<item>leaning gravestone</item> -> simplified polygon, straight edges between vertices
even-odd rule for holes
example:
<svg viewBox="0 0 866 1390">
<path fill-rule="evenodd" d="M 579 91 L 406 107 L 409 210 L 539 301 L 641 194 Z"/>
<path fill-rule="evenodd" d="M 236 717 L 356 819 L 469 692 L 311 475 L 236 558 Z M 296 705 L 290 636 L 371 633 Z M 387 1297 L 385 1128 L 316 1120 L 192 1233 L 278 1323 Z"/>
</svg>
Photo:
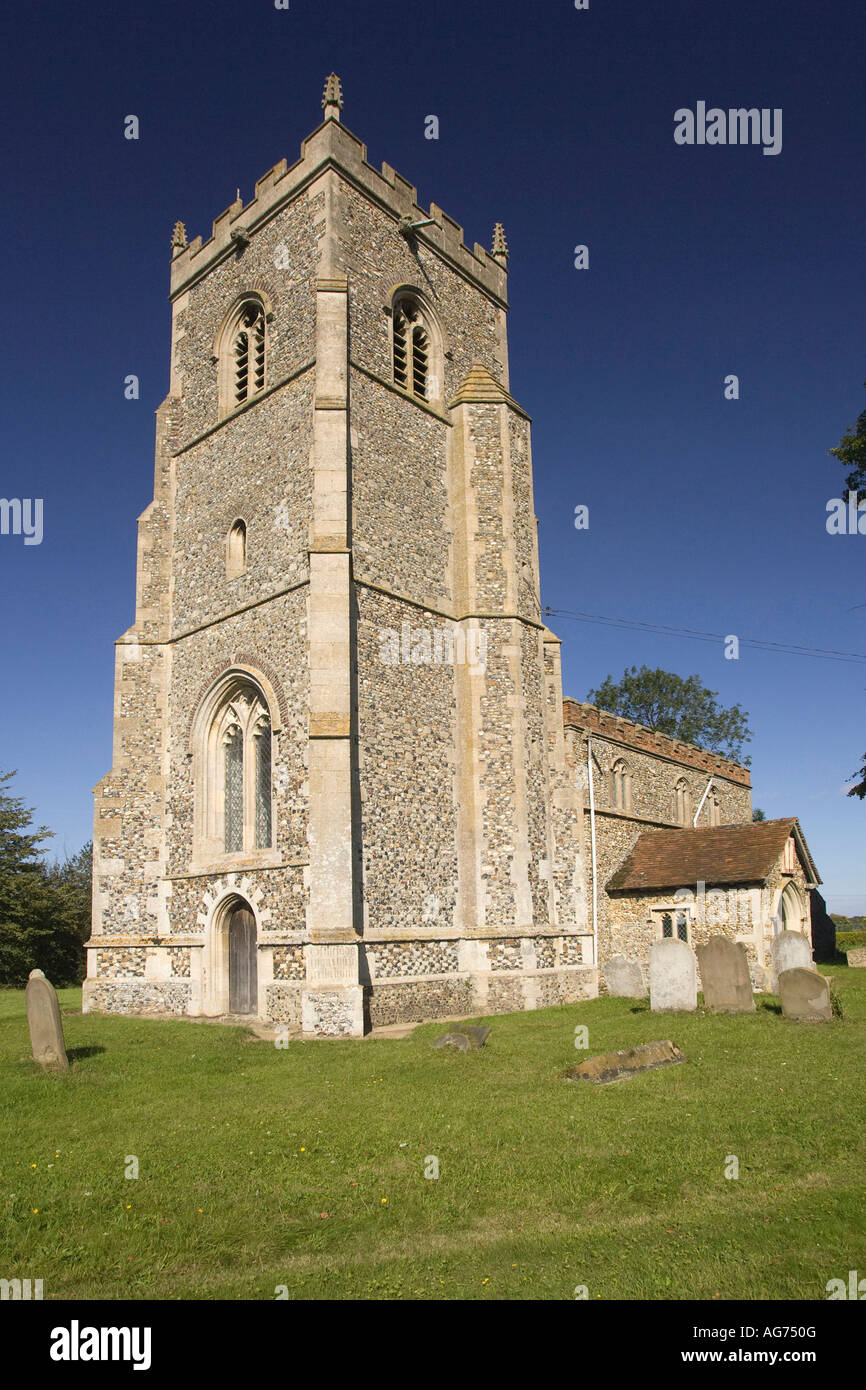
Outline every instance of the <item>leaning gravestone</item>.
<svg viewBox="0 0 866 1390">
<path fill-rule="evenodd" d="M 45 1069 L 68 1070 L 68 1065 L 59 1006 L 55 990 L 42 971 L 37 969 L 30 972 L 25 992 L 25 1000 L 33 1057 Z"/>
<path fill-rule="evenodd" d="M 697 988 L 695 956 L 687 944 L 677 939 L 670 938 L 657 941 L 652 944 L 650 952 L 650 988 L 651 1010 L 656 1011 L 674 1010 L 679 1011 L 694 1011 L 697 1006 Z"/>
<path fill-rule="evenodd" d="M 832 1015 L 829 986 L 829 981 L 815 971 L 801 968 L 794 968 L 782 972 L 779 977 L 779 992 L 784 1016 L 805 1021 L 831 1021 Z"/>
<path fill-rule="evenodd" d="M 697 948 L 705 1007 L 713 1011 L 737 1013 L 742 1012 L 754 1012 L 756 1007 L 753 998 L 748 958 L 743 944 L 735 942 L 724 936 L 716 935 L 707 943 Z"/>
<path fill-rule="evenodd" d="M 646 998 L 647 990 L 640 964 L 621 955 L 616 955 L 603 965 L 603 976 L 609 994 L 613 997 Z"/>
<path fill-rule="evenodd" d="M 779 976 L 786 970 L 801 968 L 814 971 L 811 942 L 802 933 L 783 929 L 773 939 L 771 949 L 772 962 L 771 975 L 771 993 L 778 993 Z"/>
</svg>

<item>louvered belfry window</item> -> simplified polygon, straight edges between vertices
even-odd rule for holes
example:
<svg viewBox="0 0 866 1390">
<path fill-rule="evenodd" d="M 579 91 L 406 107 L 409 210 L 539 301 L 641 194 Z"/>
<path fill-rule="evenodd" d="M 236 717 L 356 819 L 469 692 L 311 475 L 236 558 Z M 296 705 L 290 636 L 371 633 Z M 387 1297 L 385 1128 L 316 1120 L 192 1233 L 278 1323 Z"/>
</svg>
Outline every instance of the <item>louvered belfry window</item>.
<svg viewBox="0 0 866 1390">
<path fill-rule="evenodd" d="M 393 314 L 393 372 L 395 384 L 421 399 L 428 399 L 429 371 L 429 334 L 424 324 L 419 306 L 411 298 L 403 298 L 395 304 Z"/>
<path fill-rule="evenodd" d="M 265 384 L 265 320 L 263 308 L 259 303 L 251 302 L 242 308 L 234 343 L 234 404 L 240 405 L 262 390 Z"/>
</svg>

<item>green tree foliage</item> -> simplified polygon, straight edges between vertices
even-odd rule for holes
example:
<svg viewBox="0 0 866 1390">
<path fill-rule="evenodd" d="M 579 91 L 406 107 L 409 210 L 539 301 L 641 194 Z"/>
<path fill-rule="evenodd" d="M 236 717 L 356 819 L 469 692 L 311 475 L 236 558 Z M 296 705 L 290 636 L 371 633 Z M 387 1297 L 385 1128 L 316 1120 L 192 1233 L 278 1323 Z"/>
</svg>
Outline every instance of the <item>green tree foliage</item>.
<svg viewBox="0 0 866 1390">
<path fill-rule="evenodd" d="M 854 775 L 860 779 L 855 785 L 850 788 L 847 794 L 862 799 L 866 798 L 866 754 L 864 754 L 864 766 Z"/>
<path fill-rule="evenodd" d="M 843 436 L 838 446 L 828 451 L 849 470 L 846 480 L 846 486 L 850 491 L 866 490 L 866 411 L 862 411 L 858 418 L 855 427 L 849 428 Z"/>
<path fill-rule="evenodd" d="M 762 822 L 766 820 L 766 816 L 764 811 L 758 808 L 754 808 L 752 814 L 752 822 Z"/>
<path fill-rule="evenodd" d="M 41 968 L 54 985 L 75 984 L 83 978 L 85 959 L 83 945 L 90 932 L 90 907 L 91 845 L 61 863 L 46 865 L 44 843 L 52 834 L 46 827 L 33 828 L 31 824 L 32 813 L 8 787 L 14 773 L 0 774 L 0 985 L 22 986 L 33 968 Z"/>
<path fill-rule="evenodd" d="M 742 755 L 743 745 L 751 741 L 751 731 L 747 725 L 748 714 L 738 704 L 726 709 L 717 703 L 715 693 L 705 688 L 696 674 L 685 679 L 665 670 L 633 667 L 627 669 L 619 682 L 609 675 L 598 689 L 589 692 L 587 699 L 602 708 L 658 731 L 748 765 L 751 759 Z"/>
</svg>

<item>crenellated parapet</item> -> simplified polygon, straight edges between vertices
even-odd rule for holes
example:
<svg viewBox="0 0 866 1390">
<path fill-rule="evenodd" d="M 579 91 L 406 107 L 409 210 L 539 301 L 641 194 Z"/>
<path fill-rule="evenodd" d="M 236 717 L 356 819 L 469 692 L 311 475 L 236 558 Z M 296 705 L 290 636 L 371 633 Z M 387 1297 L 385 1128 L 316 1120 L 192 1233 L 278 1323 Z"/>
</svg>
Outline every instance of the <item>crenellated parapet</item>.
<svg viewBox="0 0 866 1390">
<path fill-rule="evenodd" d="M 483 290 L 499 305 L 506 308 L 507 284 L 507 247 L 501 225 L 497 224 L 492 252 L 476 242 L 471 250 L 464 242 L 463 228 L 433 202 L 427 212 L 418 203 L 417 188 L 384 161 L 379 171 L 367 159 L 367 147 L 341 123 L 342 91 L 337 77 L 331 74 L 326 91 L 326 120 L 302 143 L 300 158 L 289 167 L 283 159 L 256 182 L 254 197 L 246 204 L 239 197 L 213 221 L 211 236 L 205 241 L 199 236 L 184 246 L 173 240 L 170 298 L 180 295 L 222 258 L 239 253 L 247 239 L 290 202 L 303 194 L 327 169 L 337 170 L 400 223 L 424 222 L 428 225 L 411 229 L 411 236 L 436 248 L 455 268 Z"/>
<path fill-rule="evenodd" d="M 710 752 L 589 704 L 566 698 L 563 702 L 564 725 L 617 742 L 641 751 L 663 757 L 687 767 L 718 775 L 746 787 L 751 786 L 749 769 L 718 754 Z"/>
</svg>

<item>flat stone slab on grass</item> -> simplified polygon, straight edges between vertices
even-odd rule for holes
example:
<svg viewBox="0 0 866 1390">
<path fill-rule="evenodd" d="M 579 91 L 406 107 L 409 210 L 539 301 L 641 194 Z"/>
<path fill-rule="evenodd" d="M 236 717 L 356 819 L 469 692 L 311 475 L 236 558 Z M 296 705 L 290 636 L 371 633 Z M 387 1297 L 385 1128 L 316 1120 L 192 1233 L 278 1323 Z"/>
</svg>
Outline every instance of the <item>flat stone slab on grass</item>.
<svg viewBox="0 0 866 1390">
<path fill-rule="evenodd" d="M 849 967 L 862 968 L 866 968 L 866 948 L 858 948 L 847 950 L 847 963 Z"/>
<path fill-rule="evenodd" d="M 685 1061 L 685 1056 L 669 1039 L 596 1056 L 569 1069 L 565 1076 L 571 1081 L 585 1080 L 600 1084 L 608 1084 L 659 1067 Z"/>
<path fill-rule="evenodd" d="M 779 992 L 784 1016 L 804 1021 L 832 1021 L 832 1011 L 829 987 L 829 981 L 814 970 L 794 968 L 782 972 L 779 976 Z"/>
<path fill-rule="evenodd" d="M 438 1047 L 452 1047 L 460 1051 L 476 1050 L 484 1046 L 491 1032 L 491 1028 L 487 1026 L 466 1026 L 448 1032 L 435 1040 L 431 1046 Z"/>
</svg>

